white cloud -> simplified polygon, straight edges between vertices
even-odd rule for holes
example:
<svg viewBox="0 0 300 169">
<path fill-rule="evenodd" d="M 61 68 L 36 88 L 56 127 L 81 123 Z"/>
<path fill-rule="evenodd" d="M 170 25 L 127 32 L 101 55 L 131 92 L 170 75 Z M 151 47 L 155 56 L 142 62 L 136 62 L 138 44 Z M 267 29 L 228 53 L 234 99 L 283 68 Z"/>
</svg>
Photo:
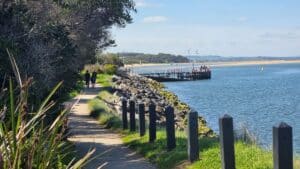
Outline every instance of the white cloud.
<svg viewBox="0 0 300 169">
<path fill-rule="evenodd" d="M 144 0 L 135 0 L 136 7 L 139 8 L 154 7 L 158 7 L 162 6 L 162 4 L 156 3 L 151 3 L 147 2 Z"/>
<path fill-rule="evenodd" d="M 146 7 L 149 5 L 144 1 L 139 0 L 139 1 L 134 2 L 136 3 L 136 7 Z"/>
<path fill-rule="evenodd" d="M 144 23 L 159 23 L 164 22 L 168 20 L 168 18 L 164 16 L 148 16 L 150 17 L 145 17 L 143 20 Z"/>
</svg>

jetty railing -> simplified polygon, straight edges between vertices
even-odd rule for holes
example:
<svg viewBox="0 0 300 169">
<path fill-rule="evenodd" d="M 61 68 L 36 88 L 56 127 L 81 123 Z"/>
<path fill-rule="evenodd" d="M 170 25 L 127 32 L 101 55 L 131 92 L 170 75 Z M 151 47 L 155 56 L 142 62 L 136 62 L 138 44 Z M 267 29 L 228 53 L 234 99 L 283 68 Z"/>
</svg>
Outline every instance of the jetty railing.
<svg viewBox="0 0 300 169">
<path fill-rule="evenodd" d="M 293 144 L 292 127 L 287 124 L 283 122 L 276 126 L 273 127 L 273 163 L 274 169 L 293 169 Z M 235 163 L 234 142 L 233 119 L 230 115 L 225 115 L 219 119 L 219 127 L 220 131 L 219 135 L 221 155 L 221 163 L 222 169 L 236 169 Z M 198 118 L 198 114 L 195 110 L 188 113 L 187 134 L 187 147 L 188 161 L 193 162 L 199 160 L 199 149 Z M 130 116 L 130 131 L 135 131 L 136 127 L 135 120 L 135 114 L 139 113 L 140 136 L 144 136 L 146 128 L 145 127 L 145 105 L 140 102 L 138 112 L 135 108 L 135 103 L 132 99 L 129 103 L 129 106 L 127 105 L 128 101 L 123 99 L 122 102 L 122 115 L 123 129 L 127 129 L 128 124 L 127 116 L 129 112 Z M 165 109 L 166 119 L 167 147 L 165 148 L 169 151 L 173 150 L 176 146 L 175 128 L 174 113 L 174 108 L 169 106 Z M 149 106 L 149 143 L 155 142 L 156 138 L 156 113 L 155 106 L 152 102 Z"/>
<path fill-rule="evenodd" d="M 210 79 L 211 77 L 211 70 L 207 68 L 205 69 L 193 69 L 193 70 L 189 72 L 180 70 L 166 71 L 168 72 L 144 73 L 138 75 L 153 79 L 159 82 L 178 81 L 184 81 L 199 80 Z"/>
</svg>

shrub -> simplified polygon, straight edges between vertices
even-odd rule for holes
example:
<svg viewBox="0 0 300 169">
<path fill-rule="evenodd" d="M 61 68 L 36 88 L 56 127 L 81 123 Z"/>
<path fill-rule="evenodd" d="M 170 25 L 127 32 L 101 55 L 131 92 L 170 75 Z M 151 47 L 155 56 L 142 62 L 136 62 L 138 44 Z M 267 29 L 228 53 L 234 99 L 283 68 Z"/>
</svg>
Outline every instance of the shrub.
<svg viewBox="0 0 300 169">
<path fill-rule="evenodd" d="M 117 66 L 112 64 L 105 64 L 103 68 L 103 69 L 106 74 L 111 74 L 109 75 L 116 74 L 117 70 Z"/>
</svg>

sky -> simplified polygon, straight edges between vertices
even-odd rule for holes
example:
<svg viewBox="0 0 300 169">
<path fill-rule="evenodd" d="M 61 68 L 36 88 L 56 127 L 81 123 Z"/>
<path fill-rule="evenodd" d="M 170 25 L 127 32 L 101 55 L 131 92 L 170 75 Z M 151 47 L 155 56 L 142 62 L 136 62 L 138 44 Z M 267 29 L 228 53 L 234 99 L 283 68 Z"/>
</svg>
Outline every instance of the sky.
<svg viewBox="0 0 300 169">
<path fill-rule="evenodd" d="M 112 36 L 116 41 L 117 46 L 108 49 L 108 52 L 135 52 L 150 53 L 154 54 L 159 53 L 167 53 L 185 55 L 209 55 L 232 56 L 300 56 L 300 0 L 135 0 L 136 3 L 137 13 L 133 13 L 133 23 L 128 25 L 124 28 L 113 27 Z"/>
</svg>

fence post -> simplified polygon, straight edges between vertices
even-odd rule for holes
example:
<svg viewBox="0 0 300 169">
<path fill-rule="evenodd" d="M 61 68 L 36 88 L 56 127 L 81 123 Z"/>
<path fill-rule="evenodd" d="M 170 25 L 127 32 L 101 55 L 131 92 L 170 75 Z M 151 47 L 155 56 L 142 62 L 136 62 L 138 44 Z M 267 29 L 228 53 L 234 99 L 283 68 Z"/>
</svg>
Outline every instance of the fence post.
<svg viewBox="0 0 300 169">
<path fill-rule="evenodd" d="M 282 122 L 282 123 L 279 124 L 279 126 L 274 126 L 273 129 L 273 153 L 274 169 L 293 169 L 293 148 L 292 131 L 292 127 L 287 124 Z"/>
<path fill-rule="evenodd" d="M 190 162 L 193 162 L 199 159 L 199 150 L 198 133 L 198 113 L 195 111 L 190 111 L 188 115 L 188 126 L 187 130 L 188 142 L 188 157 Z"/>
<path fill-rule="evenodd" d="M 149 120 L 150 118 L 149 127 L 149 142 L 154 142 L 156 139 L 156 107 L 152 102 L 149 106 Z"/>
<path fill-rule="evenodd" d="M 130 100 L 129 106 L 130 118 L 130 131 L 136 131 L 136 126 L 135 121 L 136 123 L 135 116 L 135 102 L 134 100 Z"/>
<path fill-rule="evenodd" d="M 170 106 L 168 106 L 165 111 L 166 117 L 166 125 L 167 141 L 167 148 L 169 151 L 175 148 L 176 146 L 175 129 L 174 112 L 174 108 L 173 108 Z"/>
<path fill-rule="evenodd" d="M 122 100 L 122 119 L 123 127 L 124 131 L 126 129 L 128 129 L 128 124 L 127 111 L 128 113 L 127 108 L 127 101 L 124 97 Z"/>
<path fill-rule="evenodd" d="M 4 163 L 3 158 L 0 150 L 0 169 L 3 169 L 4 167 Z"/>
<path fill-rule="evenodd" d="M 141 137 L 145 135 L 145 106 L 142 102 L 140 105 L 139 103 L 139 127 L 140 135 Z"/>
<path fill-rule="evenodd" d="M 220 137 L 221 153 L 222 169 L 235 169 L 235 163 L 234 144 L 233 123 L 233 121 L 232 117 L 228 115 L 225 115 L 219 119 Z"/>
</svg>

